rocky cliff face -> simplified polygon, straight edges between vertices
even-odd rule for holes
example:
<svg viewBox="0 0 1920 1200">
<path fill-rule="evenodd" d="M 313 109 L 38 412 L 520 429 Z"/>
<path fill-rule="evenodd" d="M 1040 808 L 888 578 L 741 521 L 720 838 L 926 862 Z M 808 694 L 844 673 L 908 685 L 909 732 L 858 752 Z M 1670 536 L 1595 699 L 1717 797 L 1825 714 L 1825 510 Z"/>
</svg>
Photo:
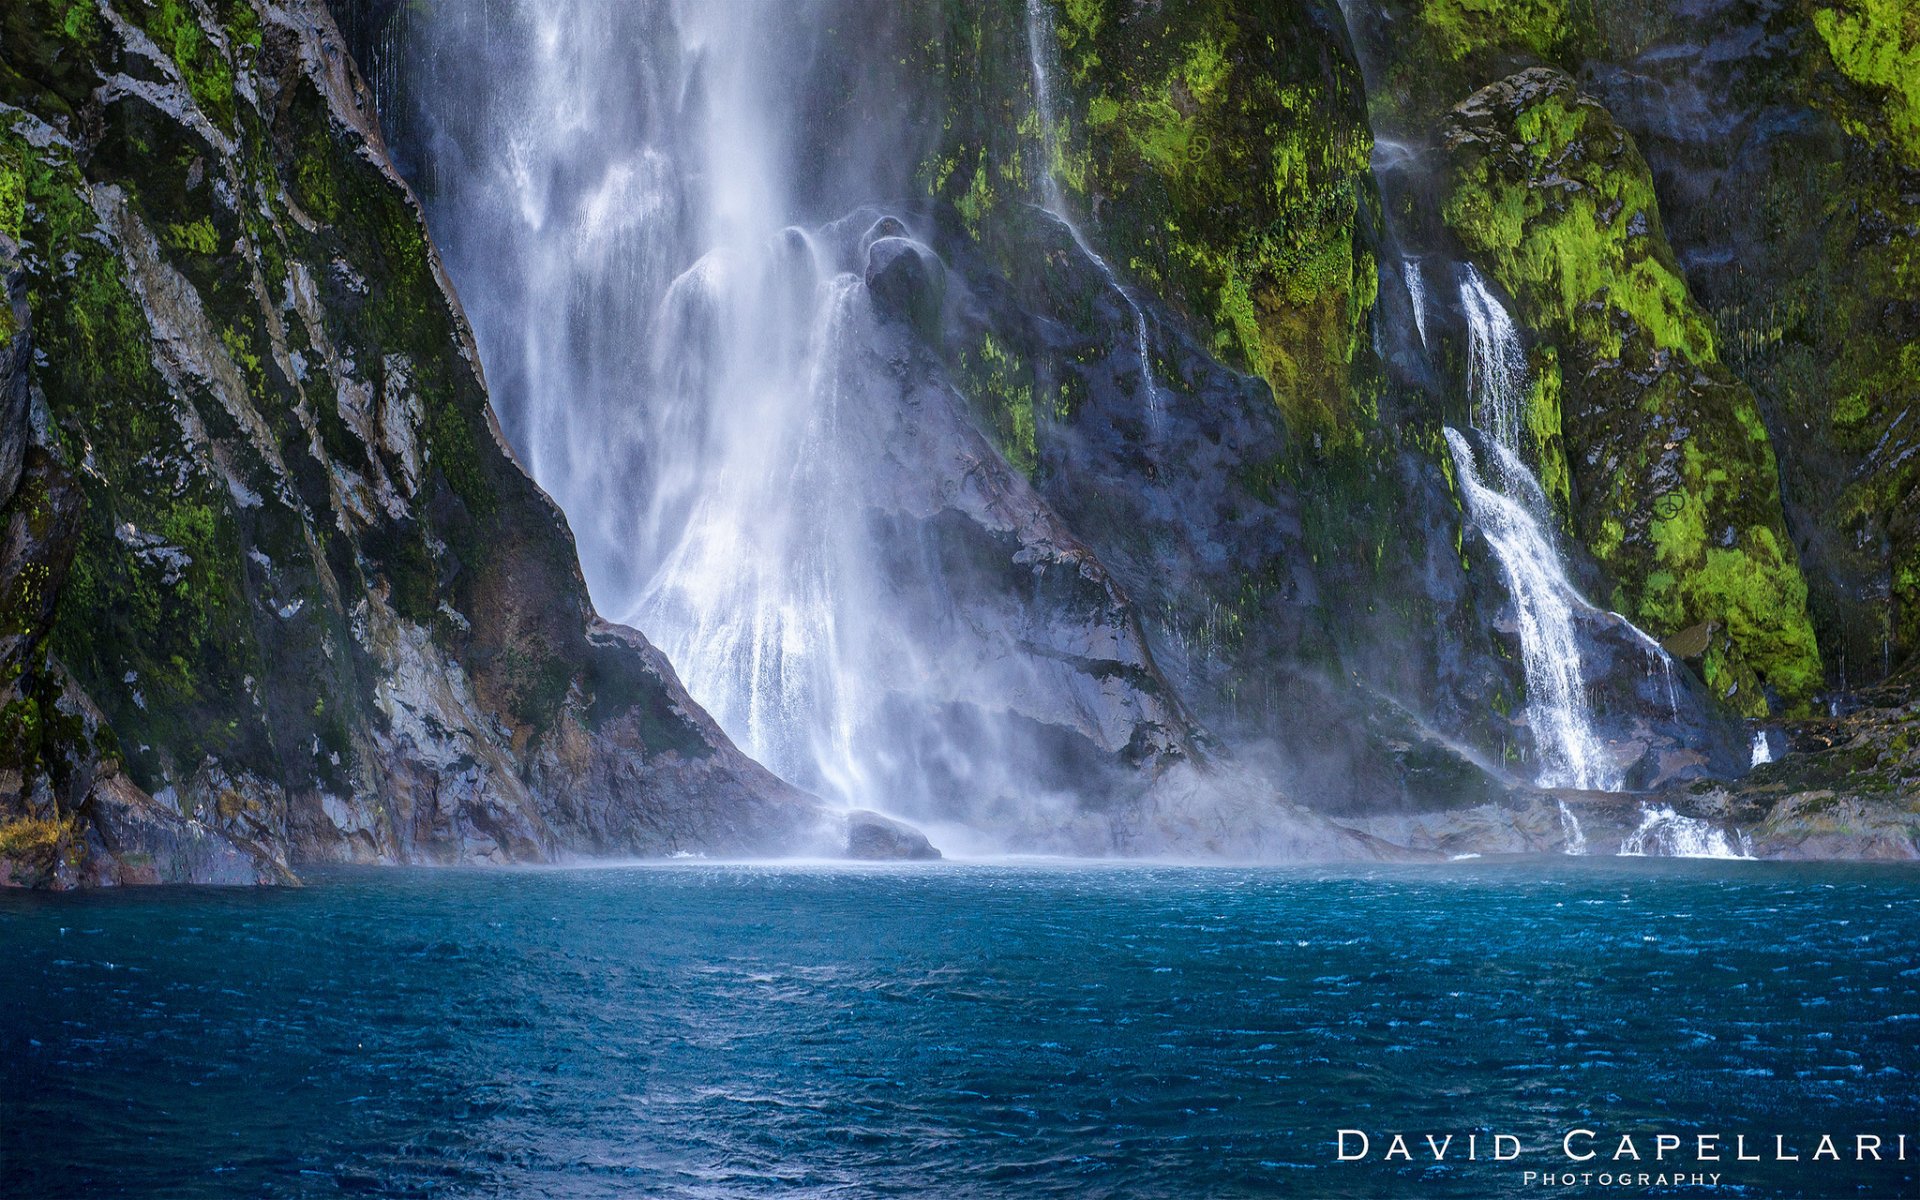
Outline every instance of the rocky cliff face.
<svg viewBox="0 0 1920 1200">
<path fill-rule="evenodd" d="M 997 0 L 912 11 L 832 5 L 814 52 L 931 81 L 910 196 L 836 198 L 842 151 L 819 132 L 816 243 L 863 289 L 848 451 L 868 465 L 857 499 L 901 628 L 943 630 L 924 658 L 874 664 L 901 728 L 998 741 L 1009 780 L 945 771 L 938 738 L 897 759 L 930 819 L 1031 820 L 1021 787 L 1063 799 L 1030 833 L 1061 849 L 1331 856 L 1391 852 L 1307 809 L 1436 850 L 1564 847 L 1563 800 L 1524 787 L 1535 752 L 1515 605 L 1465 507 L 1441 428 L 1468 424 L 1466 324 L 1437 264 L 1476 266 L 1519 319 L 1529 373 L 1528 448 L 1591 610 L 1575 614 L 1597 729 L 1627 782 L 1784 852 L 1913 852 L 1910 673 L 1920 637 L 1920 310 L 1915 18 L 1878 0 L 1712 0 L 1677 6 L 1486 0 L 1158 4 Z M 0 314 L 1 667 L 0 847 L 17 878 L 281 878 L 300 860 L 445 860 L 840 846 L 850 833 L 733 748 L 640 635 L 594 618 L 561 514 L 517 467 L 494 424 L 473 341 L 347 55 L 397 78 L 390 0 L 336 0 L 343 37 L 316 0 L 19 0 L 0 19 L 0 258 L 11 302 Z M 852 83 L 819 99 L 822 132 L 882 119 Z M 1749 725 L 1760 720 L 1797 754 L 1744 780 Z M 446 148 L 384 111 L 410 168 L 429 175 Z M 1639 802 L 1577 799 L 1596 831 L 1631 837 Z M 918 854 L 911 834 L 861 816 L 850 840 Z M 1611 607 L 1656 635 L 1685 667 L 1664 677 Z"/>
<path fill-rule="evenodd" d="M 1056 545 L 1075 544 L 1126 599 L 1100 620 L 1126 654 L 1084 661 L 1111 693 L 1110 725 L 1135 737 L 1097 736 L 1076 774 L 1106 796 L 1134 770 L 1207 757 L 1248 766 L 1314 807 L 1350 815 L 1470 807 L 1527 778 L 1534 753 L 1515 613 L 1484 539 L 1467 523 L 1440 427 L 1466 424 L 1466 335 L 1444 271 L 1418 296 L 1413 262 L 1477 264 L 1521 319 L 1534 385 L 1527 420 L 1581 588 L 1603 607 L 1576 614 L 1599 732 L 1632 787 L 1743 773 L 1747 746 L 1733 718 L 1800 711 L 1836 681 L 1821 651 L 1821 587 L 1807 587 L 1793 493 L 1776 482 L 1804 448 L 1740 371 L 1711 296 L 1695 290 L 1685 242 L 1663 225 L 1664 160 L 1592 93 L 1635 35 L 1567 5 L 1130 5 L 1002 3 L 948 6 L 901 24 L 844 4 L 823 15 L 815 54 L 869 56 L 868 38 L 942 87 L 913 179 L 922 196 L 891 204 L 899 235 L 922 244 L 874 297 L 918 343 L 904 374 L 962 401 L 965 419 L 930 437 L 945 447 L 922 464 L 937 479 L 991 449 Z M 1082 620 L 1059 594 L 1021 592 L 1012 573 L 972 594 L 971 624 L 1058 641 Z M 379 56 L 389 5 L 342 4 L 366 56 Z M 1689 668 L 1663 674 L 1610 605 L 1655 632 Z M 857 89 L 819 99 L 821 128 L 873 116 Z M 424 176 L 461 167 L 416 127 L 403 133 Z M 1044 727 L 1069 730 L 1068 688 L 1027 711 Z M 926 590 L 911 569 L 900 592 Z"/>
<path fill-rule="evenodd" d="M 637 632 L 598 621 L 589 605 L 563 516 L 516 465 L 497 433 L 470 337 L 408 190 L 395 174 L 332 19 L 318 3 L 28 3 L 7 6 L 0 74 L 0 256 L 10 288 L 0 372 L 0 481 L 5 507 L 6 679 L 0 810 L 14 880 L 284 879 L 303 861 L 541 861 L 581 854 L 831 852 L 843 837 L 814 802 L 742 756 L 684 692 L 670 666 Z"/>
</svg>

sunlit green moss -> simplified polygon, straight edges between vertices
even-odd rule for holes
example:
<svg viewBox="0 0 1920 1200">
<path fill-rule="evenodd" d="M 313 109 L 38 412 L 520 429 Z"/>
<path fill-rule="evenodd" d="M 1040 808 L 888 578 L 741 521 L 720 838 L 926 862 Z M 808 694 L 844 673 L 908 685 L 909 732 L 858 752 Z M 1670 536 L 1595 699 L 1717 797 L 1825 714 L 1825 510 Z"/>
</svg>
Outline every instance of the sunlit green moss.
<svg viewBox="0 0 1920 1200">
<path fill-rule="evenodd" d="M 1597 102 L 1579 95 L 1565 75 L 1535 69 L 1486 88 L 1454 112 L 1444 216 L 1470 252 L 1517 302 L 1521 319 L 1543 342 L 1528 417 L 1544 485 L 1616 584 L 1615 604 L 1662 637 L 1705 621 L 1724 633 L 1703 665 L 1707 680 L 1730 704 L 1751 715 L 1765 714 L 1769 688 L 1790 706 L 1804 702 L 1821 684 L 1821 662 L 1807 611 L 1806 583 L 1784 537 L 1773 454 L 1752 393 L 1720 368 L 1714 327 L 1688 290 L 1663 234 L 1650 173 L 1630 139 Z M 1574 393 L 1582 425 L 1569 430 L 1562 392 Z M 1573 484 L 1576 451 L 1588 470 L 1583 489 Z M 1561 447 L 1555 436 L 1581 440 Z"/>
<path fill-rule="evenodd" d="M 1035 397 L 1031 371 L 1021 359 L 986 334 L 976 352 L 962 355 L 960 365 L 969 382 L 968 394 L 983 411 L 989 433 L 1008 462 L 1031 479 L 1038 467 Z"/>
<path fill-rule="evenodd" d="M 230 127 L 234 116 L 233 70 L 221 43 L 225 32 L 215 33 L 202 24 L 191 0 L 151 0 L 145 5 L 127 5 L 128 14 L 142 23 L 154 42 L 173 59 L 196 102 L 217 127 Z M 257 21 L 252 27 L 257 40 Z"/>
<path fill-rule="evenodd" d="M 1491 47 L 1518 47 L 1546 59 L 1571 36 L 1575 28 L 1568 0 L 1432 0 L 1419 6 L 1419 15 L 1439 53 L 1456 62 L 1479 50 Z"/>
<path fill-rule="evenodd" d="M 1920 9 L 1909 0 L 1844 0 L 1840 3 L 1823 3 L 1813 9 L 1812 21 L 1838 69 L 1854 82 L 1883 93 L 1885 129 L 1908 164 L 1920 166 Z M 1852 133 L 1872 138 L 1876 132 L 1859 119 L 1847 119 Z"/>
</svg>

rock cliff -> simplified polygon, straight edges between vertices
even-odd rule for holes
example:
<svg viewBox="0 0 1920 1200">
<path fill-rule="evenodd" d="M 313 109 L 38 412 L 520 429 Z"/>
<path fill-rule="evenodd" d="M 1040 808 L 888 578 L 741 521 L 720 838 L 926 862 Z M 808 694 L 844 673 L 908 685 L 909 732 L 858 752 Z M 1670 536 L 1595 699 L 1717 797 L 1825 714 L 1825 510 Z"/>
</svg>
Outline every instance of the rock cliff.
<svg viewBox="0 0 1920 1200">
<path fill-rule="evenodd" d="M 311 861 L 544 861 L 591 854 L 834 852 L 845 836 L 818 804 L 744 757 L 684 692 L 672 668 L 637 632 L 599 621 L 587 600 L 564 517 L 517 465 L 498 434 L 471 338 L 409 190 L 393 170 L 334 21 L 319 3 L 26 2 L 6 7 L 0 90 L 0 255 L 9 289 L 0 389 L 0 492 L 5 493 L 6 674 L 0 809 L 14 881 L 283 880 Z"/>
</svg>

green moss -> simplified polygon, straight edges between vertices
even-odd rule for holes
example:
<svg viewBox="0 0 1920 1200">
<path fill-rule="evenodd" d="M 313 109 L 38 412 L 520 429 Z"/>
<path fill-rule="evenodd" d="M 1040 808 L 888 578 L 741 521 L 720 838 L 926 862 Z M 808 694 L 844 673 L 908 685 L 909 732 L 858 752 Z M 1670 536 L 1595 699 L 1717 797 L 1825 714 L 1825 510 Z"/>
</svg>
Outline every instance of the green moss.
<svg viewBox="0 0 1920 1200">
<path fill-rule="evenodd" d="M 1534 460 L 1543 490 L 1563 520 L 1570 520 L 1572 507 L 1571 476 L 1566 460 L 1563 437 L 1561 405 L 1562 381 L 1557 350 L 1548 346 L 1543 348 L 1531 376 L 1532 388 L 1525 414 L 1527 430 L 1534 452 Z"/>
<path fill-rule="evenodd" d="M 144 5 L 127 5 L 129 14 L 175 62 L 197 104 L 216 127 L 231 128 L 234 118 L 234 94 L 232 68 L 222 44 L 225 38 L 224 31 L 211 31 L 202 25 L 191 0 L 150 0 Z M 257 38 L 257 20 L 252 27 Z"/>
<path fill-rule="evenodd" d="M 1883 117 L 1877 128 L 1856 118 L 1846 120 L 1852 133 L 1872 139 L 1883 129 L 1909 165 L 1920 166 L 1920 9 L 1908 0 L 1844 0 L 1840 3 L 1824 3 L 1814 9 L 1811 20 L 1838 69 L 1851 80 L 1882 95 Z"/>
<path fill-rule="evenodd" d="M 317 151 L 310 147 L 296 159 L 294 176 L 296 196 L 303 207 L 319 220 L 330 222 L 340 219 L 340 203 L 334 171 L 323 148 Z M 309 136 L 309 141 L 326 141 L 325 131 L 317 131 Z"/>
<path fill-rule="evenodd" d="M 164 241 L 171 247 L 202 255 L 211 255 L 219 250 L 218 235 L 211 222 L 203 217 L 188 224 L 172 224 L 168 226 Z"/>
<path fill-rule="evenodd" d="M 1036 474 L 1039 459 L 1036 438 L 1036 418 L 1033 375 L 1021 359 L 997 343 L 988 333 L 975 354 L 961 354 L 960 366 L 969 384 L 968 393 L 983 416 L 990 435 L 1008 462 L 1030 478 Z"/>
<path fill-rule="evenodd" d="M 1526 296 L 1538 320 L 1572 328 L 1577 337 L 1614 357 L 1629 330 L 1645 331 L 1656 347 L 1678 351 L 1699 362 L 1714 358 L 1711 328 L 1691 297 L 1660 231 L 1652 178 L 1625 135 L 1596 103 L 1562 84 L 1520 108 L 1511 128 L 1515 142 L 1496 137 L 1470 144 L 1455 160 L 1456 171 L 1444 208 L 1445 219 L 1472 251 L 1491 260 L 1508 291 Z"/>
<path fill-rule="evenodd" d="M 1353 384 L 1377 290 L 1377 274 L 1360 211 L 1370 149 L 1357 69 L 1328 49 L 1327 31 L 1299 6 L 1235 4 L 1217 0 L 1143 7 L 1106 0 L 1050 5 L 1062 70 L 1054 85 L 1054 128 L 1041 129 L 1026 54 L 1025 4 L 1020 0 L 948 5 L 949 25 L 926 68 L 949 81 L 946 137 L 917 173 L 936 194 L 952 201 L 966 230 L 992 248 L 998 234 L 986 217 L 1010 196 L 1041 204 L 1050 175 L 1083 231 L 1134 288 L 1166 301 L 1220 357 L 1266 380 L 1292 426 L 1305 432 L 1351 438 L 1373 415 Z"/>
<path fill-rule="evenodd" d="M 1456 62 L 1489 48 L 1521 48 L 1543 59 L 1551 59 L 1576 31 L 1568 0 L 1433 0 L 1419 7 L 1419 15 L 1435 46 L 1446 58 Z"/>
<path fill-rule="evenodd" d="M 20 238 L 25 215 L 26 181 L 25 157 L 28 148 L 22 142 L 6 139 L 0 141 L 0 233 L 16 241 Z"/>
</svg>

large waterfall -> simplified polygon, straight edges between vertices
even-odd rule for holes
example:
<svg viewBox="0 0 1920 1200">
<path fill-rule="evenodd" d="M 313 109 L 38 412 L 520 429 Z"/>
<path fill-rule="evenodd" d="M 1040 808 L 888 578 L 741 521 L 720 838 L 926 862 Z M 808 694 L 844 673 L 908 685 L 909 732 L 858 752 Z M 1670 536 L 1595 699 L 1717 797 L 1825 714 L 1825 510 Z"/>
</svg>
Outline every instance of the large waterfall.
<svg viewBox="0 0 1920 1200">
<path fill-rule="evenodd" d="M 595 603 L 609 616 L 646 630 L 680 669 L 691 692 L 748 752 L 797 782 L 849 803 L 884 806 L 873 771 L 882 681 L 909 678 L 926 668 L 886 609 L 864 520 L 871 481 L 859 460 L 864 348 L 872 318 L 859 271 L 863 237 L 904 231 L 870 213 L 828 226 L 844 198 L 905 194 L 912 111 L 894 103 L 894 122 L 818 129 L 807 121 L 808 72 L 834 69 L 817 47 L 822 5 L 767 6 L 748 22 L 727 5 L 557 0 L 492 0 L 416 15 L 416 40 L 434 50 L 418 91 L 438 138 L 431 204 L 484 353 L 507 433 L 529 468 L 570 515 Z M 819 169 L 822 136 L 834 140 L 831 169 Z"/>
<path fill-rule="evenodd" d="M 756 760 L 833 802 L 911 817 L 953 849 L 1139 850 L 1191 836 L 1195 727 L 1159 674 L 1127 597 L 986 436 L 940 354 L 949 278 L 911 173 L 940 127 L 895 56 L 854 54 L 853 44 L 920 45 L 928 13 L 820 0 L 741 11 L 696 1 L 491 0 L 408 11 L 386 53 L 408 57 L 409 94 L 400 99 L 429 215 L 471 318 L 508 439 L 569 516 L 596 606 L 659 643 L 695 697 Z M 1038 181 L 1042 202 L 1130 308 L 1147 410 L 1156 404 L 1146 313 L 1082 236 L 1053 183 Z M 1044 149 L 1052 156 L 1051 26 L 1035 8 L 1028 33 Z M 1180 803 L 1142 819 L 1143 795 L 1184 778 Z M 1267 828 L 1251 816 L 1233 827 L 1259 839 Z"/>
<path fill-rule="evenodd" d="M 1527 690 L 1526 717 L 1534 738 L 1538 783 L 1544 786 L 1613 791 L 1621 785 L 1621 774 L 1594 728 L 1576 612 L 1590 607 L 1570 582 L 1552 536 L 1552 508 L 1537 478 L 1521 458 L 1529 373 L 1515 323 L 1476 270 L 1467 265 L 1460 292 L 1470 334 L 1470 382 L 1475 426 L 1482 435 L 1478 447 L 1457 429 L 1445 429 L 1467 509 L 1504 573 L 1514 604 Z"/>
</svg>

